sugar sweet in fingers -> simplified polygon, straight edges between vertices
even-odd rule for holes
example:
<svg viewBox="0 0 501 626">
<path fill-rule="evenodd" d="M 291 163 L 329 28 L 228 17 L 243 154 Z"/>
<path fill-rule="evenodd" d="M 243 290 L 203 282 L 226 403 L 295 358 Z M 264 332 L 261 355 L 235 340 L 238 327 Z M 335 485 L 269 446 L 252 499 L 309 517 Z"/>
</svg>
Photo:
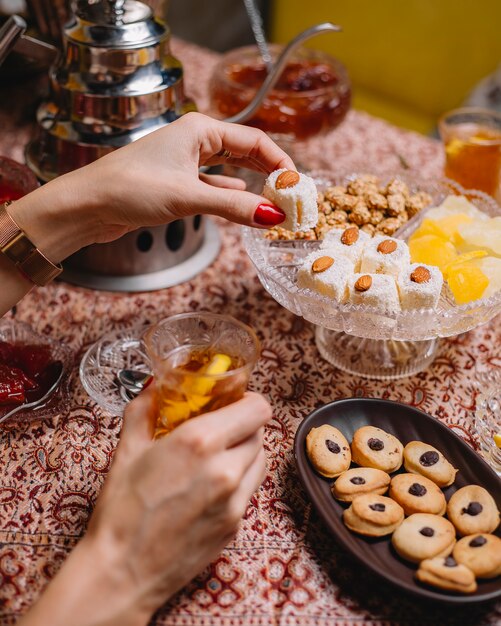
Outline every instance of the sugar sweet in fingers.
<svg viewBox="0 0 501 626">
<path fill-rule="evenodd" d="M 265 182 L 262 194 L 286 213 L 286 220 L 280 224 L 281 228 L 291 231 L 305 231 L 317 225 L 318 219 L 317 188 L 312 178 L 304 174 L 283 168 L 274 171 L 269 175 Z"/>
</svg>

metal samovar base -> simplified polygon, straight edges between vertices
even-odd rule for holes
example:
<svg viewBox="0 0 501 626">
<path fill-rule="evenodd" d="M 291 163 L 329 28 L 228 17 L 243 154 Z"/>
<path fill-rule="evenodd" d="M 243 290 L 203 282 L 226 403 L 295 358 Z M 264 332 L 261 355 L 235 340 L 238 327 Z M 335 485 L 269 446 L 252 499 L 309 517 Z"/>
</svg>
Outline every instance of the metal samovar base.
<svg viewBox="0 0 501 626">
<path fill-rule="evenodd" d="M 65 269 L 60 279 L 79 286 L 95 289 L 122 292 L 132 292 L 153 291 L 173 286 L 190 280 L 212 264 L 219 252 L 221 244 L 220 236 L 216 225 L 207 220 L 205 226 L 205 236 L 202 244 L 196 253 L 183 262 L 163 270 L 130 276 L 109 276 L 71 269 Z"/>
</svg>

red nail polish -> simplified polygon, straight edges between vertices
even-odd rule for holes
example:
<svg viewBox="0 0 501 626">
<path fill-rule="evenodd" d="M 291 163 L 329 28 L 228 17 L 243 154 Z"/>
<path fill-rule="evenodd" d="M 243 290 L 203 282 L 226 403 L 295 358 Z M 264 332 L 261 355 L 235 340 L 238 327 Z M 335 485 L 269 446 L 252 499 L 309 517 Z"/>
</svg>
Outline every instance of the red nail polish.
<svg viewBox="0 0 501 626">
<path fill-rule="evenodd" d="M 278 207 L 274 205 L 260 204 L 257 208 L 254 214 L 254 220 L 257 225 L 269 227 L 276 226 L 284 221 L 286 217 L 285 213 Z"/>
<path fill-rule="evenodd" d="M 154 378 L 155 377 L 151 376 L 146 380 L 145 384 L 144 382 L 143 390 L 147 388 L 154 380 Z"/>
</svg>

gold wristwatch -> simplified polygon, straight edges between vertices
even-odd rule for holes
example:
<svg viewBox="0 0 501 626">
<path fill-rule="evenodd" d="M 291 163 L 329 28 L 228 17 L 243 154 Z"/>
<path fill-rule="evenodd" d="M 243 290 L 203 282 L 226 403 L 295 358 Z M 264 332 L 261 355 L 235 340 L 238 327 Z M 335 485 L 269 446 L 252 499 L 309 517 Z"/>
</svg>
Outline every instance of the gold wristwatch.
<svg viewBox="0 0 501 626">
<path fill-rule="evenodd" d="M 62 272 L 62 266 L 53 264 L 31 241 L 10 216 L 7 211 L 7 203 L 0 206 L 0 250 L 10 261 L 14 263 L 23 276 L 37 285 L 42 286 L 46 285 Z"/>
</svg>

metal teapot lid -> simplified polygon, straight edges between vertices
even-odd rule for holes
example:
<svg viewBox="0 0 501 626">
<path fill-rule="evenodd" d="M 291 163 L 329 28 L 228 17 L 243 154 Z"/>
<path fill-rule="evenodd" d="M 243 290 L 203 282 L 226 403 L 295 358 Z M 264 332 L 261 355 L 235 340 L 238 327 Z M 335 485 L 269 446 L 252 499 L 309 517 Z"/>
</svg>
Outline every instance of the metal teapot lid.
<svg viewBox="0 0 501 626">
<path fill-rule="evenodd" d="M 66 26 L 65 34 L 68 39 L 78 43 L 94 47 L 115 48 L 137 48 L 152 45 L 156 43 L 165 36 L 168 31 L 164 23 L 154 18 L 152 11 L 146 4 L 135 0 L 76 0 L 74 19 Z"/>
</svg>

